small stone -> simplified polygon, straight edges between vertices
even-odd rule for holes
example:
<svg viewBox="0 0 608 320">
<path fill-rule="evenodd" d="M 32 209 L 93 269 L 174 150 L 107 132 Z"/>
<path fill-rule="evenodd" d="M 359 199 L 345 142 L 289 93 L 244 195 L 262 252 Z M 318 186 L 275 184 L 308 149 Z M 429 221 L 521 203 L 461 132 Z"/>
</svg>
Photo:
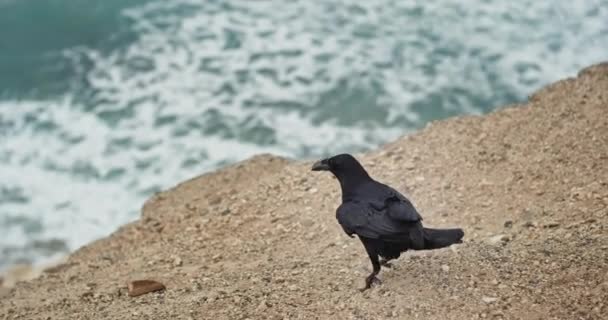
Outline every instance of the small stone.
<svg viewBox="0 0 608 320">
<path fill-rule="evenodd" d="M 314 194 L 318 192 L 318 189 L 314 188 L 312 188 L 308 190 L 309 193 Z"/>
<path fill-rule="evenodd" d="M 545 228 L 555 228 L 560 226 L 559 222 L 551 221 L 546 223 L 542 226 Z"/>
<path fill-rule="evenodd" d="M 492 186 L 493 184 L 493 183 L 485 179 L 481 179 L 483 180 L 479 183 L 480 186 L 484 186 L 484 187 L 488 186 Z"/>
<path fill-rule="evenodd" d="M 509 236 L 503 234 L 499 234 L 488 239 L 489 243 L 494 245 L 499 244 L 504 244 L 511 240 L 510 239 Z"/>
<path fill-rule="evenodd" d="M 316 236 L 317 238 L 317 234 L 314 232 L 309 232 L 309 233 L 305 235 L 305 239 L 307 240 L 311 240 L 315 238 Z"/>
<path fill-rule="evenodd" d="M 411 170 L 415 169 L 415 165 L 411 162 L 405 162 L 407 163 L 403 163 L 405 164 L 403 165 L 405 169 L 410 170 Z"/>
<path fill-rule="evenodd" d="M 449 272 L 450 268 L 448 265 L 442 265 L 441 268 L 444 272 Z"/>
<path fill-rule="evenodd" d="M 89 299 L 93 297 L 93 290 L 92 292 L 90 288 L 87 288 L 85 291 L 80 294 L 80 297 L 84 299 Z"/>
<path fill-rule="evenodd" d="M 261 302 L 256 309 L 259 312 L 267 310 L 270 305 L 265 301 L 267 300 L 265 300 L 261 301 Z"/>
<path fill-rule="evenodd" d="M 513 221 L 509 220 L 508 220 L 504 222 L 504 227 L 507 228 L 511 228 L 513 225 Z"/>
<path fill-rule="evenodd" d="M 202 290 L 203 287 L 202 287 L 201 283 L 200 283 L 197 281 L 193 279 L 191 281 L 192 285 L 192 289 L 196 291 L 198 291 Z"/>
<path fill-rule="evenodd" d="M 211 205 L 215 205 L 219 204 L 222 200 L 221 197 L 214 197 L 209 200 L 209 204 Z"/>
<path fill-rule="evenodd" d="M 301 222 L 302 226 L 307 227 L 312 227 L 314 224 L 314 220 L 310 219 L 306 219 Z"/>
<path fill-rule="evenodd" d="M 182 266 L 183 262 L 181 258 L 179 257 L 175 257 L 173 261 L 173 265 L 176 267 L 178 267 Z"/>
<path fill-rule="evenodd" d="M 494 297 L 492 297 L 484 296 L 483 298 L 482 296 L 482 301 L 489 304 L 498 301 L 498 298 Z"/>
<path fill-rule="evenodd" d="M 128 296 L 134 297 L 149 293 L 166 289 L 165 285 L 159 282 L 152 280 L 136 280 L 128 283 Z"/>
</svg>

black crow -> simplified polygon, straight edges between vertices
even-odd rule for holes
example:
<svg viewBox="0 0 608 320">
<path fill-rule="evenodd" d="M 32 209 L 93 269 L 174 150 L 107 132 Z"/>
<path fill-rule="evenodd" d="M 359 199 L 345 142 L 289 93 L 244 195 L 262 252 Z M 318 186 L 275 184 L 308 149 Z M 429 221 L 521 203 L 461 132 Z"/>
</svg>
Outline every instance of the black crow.
<svg viewBox="0 0 608 320">
<path fill-rule="evenodd" d="M 410 201 L 396 190 L 372 179 L 363 167 L 351 154 L 341 154 L 317 162 L 312 166 L 312 171 L 330 171 L 339 181 L 342 192 L 342 203 L 336 211 L 336 217 L 346 234 L 353 238 L 355 233 L 364 245 L 373 267 L 373 271 L 366 279 L 364 290 L 369 289 L 374 281 L 380 282 L 377 277 L 382 265 L 389 267 L 388 261 L 399 257 L 401 253 L 408 250 L 424 250 L 442 248 L 455 243 L 460 243 L 464 233 L 462 229 L 436 229 L 424 228 L 421 223 L 422 218 Z"/>
</svg>

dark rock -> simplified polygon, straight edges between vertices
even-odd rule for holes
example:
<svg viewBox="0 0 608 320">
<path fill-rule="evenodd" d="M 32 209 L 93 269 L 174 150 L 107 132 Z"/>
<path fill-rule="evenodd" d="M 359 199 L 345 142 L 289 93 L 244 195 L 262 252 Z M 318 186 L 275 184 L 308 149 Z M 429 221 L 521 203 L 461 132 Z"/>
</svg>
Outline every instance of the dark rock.
<svg viewBox="0 0 608 320">
<path fill-rule="evenodd" d="M 159 282 L 152 280 L 136 280 L 128 283 L 128 295 L 132 297 L 138 296 L 152 292 L 164 290 L 166 289 L 165 285 Z"/>
<path fill-rule="evenodd" d="M 542 226 L 545 228 L 556 228 L 560 226 L 559 222 L 551 221 L 546 223 Z"/>
<path fill-rule="evenodd" d="M 222 198 L 218 196 L 218 197 L 211 198 L 209 201 L 209 204 L 212 205 L 216 205 L 220 203 L 221 203 L 222 199 Z"/>
</svg>

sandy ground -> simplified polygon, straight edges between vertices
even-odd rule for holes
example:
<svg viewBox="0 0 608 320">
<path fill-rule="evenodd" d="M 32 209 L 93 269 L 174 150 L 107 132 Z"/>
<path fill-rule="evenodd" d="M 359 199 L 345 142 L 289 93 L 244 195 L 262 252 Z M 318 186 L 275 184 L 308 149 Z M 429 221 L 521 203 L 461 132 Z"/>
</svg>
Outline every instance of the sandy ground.
<svg viewBox="0 0 608 320">
<path fill-rule="evenodd" d="M 384 284 L 362 293 L 358 291 L 371 267 L 359 241 L 345 236 L 334 217 L 340 194 L 338 182 L 329 175 L 310 171 L 310 163 L 296 162 L 265 155 L 192 179 L 149 199 L 143 207 L 141 219 L 123 227 L 109 237 L 90 244 L 75 252 L 64 264 L 44 272 L 40 278 L 2 289 L 0 319 L 453 319 L 608 319 L 608 64 L 585 68 L 577 78 L 557 82 L 533 95 L 527 104 L 507 107 L 486 116 L 461 117 L 439 122 L 365 155 L 358 155 L 373 176 L 410 196 L 430 227 L 464 227 L 466 234 L 463 244 L 440 250 L 403 254 L 392 270 L 384 269 L 380 276 Z M 164 283 L 168 290 L 133 298 L 126 294 L 128 280 L 153 279 Z"/>
</svg>

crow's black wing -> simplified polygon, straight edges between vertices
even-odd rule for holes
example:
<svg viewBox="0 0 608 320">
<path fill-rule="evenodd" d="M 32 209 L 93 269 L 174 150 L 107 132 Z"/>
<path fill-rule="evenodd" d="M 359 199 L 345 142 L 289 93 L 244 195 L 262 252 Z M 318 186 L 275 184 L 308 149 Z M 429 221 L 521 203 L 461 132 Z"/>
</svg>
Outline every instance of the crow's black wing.
<svg viewBox="0 0 608 320">
<path fill-rule="evenodd" d="M 349 202 L 343 204 L 336 210 L 336 217 L 339 223 L 347 235 L 351 236 L 354 234 L 359 234 L 357 231 L 363 228 L 367 223 L 368 217 L 366 211 L 357 204 Z"/>
<path fill-rule="evenodd" d="M 392 242 L 418 241 L 422 241 L 422 224 L 418 221 L 413 221 L 409 222 L 392 218 L 388 209 L 382 210 L 377 210 L 368 203 L 362 202 L 344 202 L 337 210 L 336 216 L 338 221 L 348 235 L 356 234 L 363 237 L 374 239 L 379 239 Z"/>
<path fill-rule="evenodd" d="M 422 218 L 413 205 L 407 198 L 397 191 L 389 186 L 385 186 L 388 190 L 388 196 L 386 201 L 387 205 L 388 214 L 394 219 L 407 222 L 411 222 L 422 221 Z"/>
<path fill-rule="evenodd" d="M 413 205 L 406 197 L 394 189 L 381 183 L 375 182 L 374 184 L 368 185 L 364 191 L 364 195 L 363 198 L 368 201 L 371 207 L 379 211 L 386 210 L 388 215 L 393 219 L 405 222 L 411 222 L 422 221 L 422 218 Z"/>
</svg>

